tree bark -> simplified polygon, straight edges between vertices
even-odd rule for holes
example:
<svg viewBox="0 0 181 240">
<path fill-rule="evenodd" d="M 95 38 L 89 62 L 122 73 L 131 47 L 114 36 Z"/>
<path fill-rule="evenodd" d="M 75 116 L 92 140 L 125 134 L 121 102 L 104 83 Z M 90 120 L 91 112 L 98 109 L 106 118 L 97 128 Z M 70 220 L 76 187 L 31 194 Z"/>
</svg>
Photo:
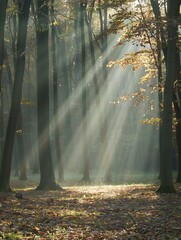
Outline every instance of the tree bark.
<svg viewBox="0 0 181 240">
<path fill-rule="evenodd" d="M 174 90 L 174 94 L 173 99 L 174 108 L 176 115 L 177 122 L 176 131 L 177 150 L 178 156 L 178 171 L 177 182 L 181 181 L 181 178 L 178 176 L 181 176 L 181 151 L 181 146 L 180 142 L 181 134 L 181 123 L 180 118 L 181 112 L 180 101 L 181 101 L 180 82 L 181 77 L 180 74 L 180 58 L 179 49 L 177 46 L 176 57 L 176 86 Z M 158 22 L 156 22 L 160 35 L 161 41 L 160 45 L 162 50 L 165 62 L 165 65 L 167 65 L 167 40 L 166 40 L 163 27 L 160 21 L 161 21 L 161 14 L 159 6 L 158 0 L 150 0 L 156 20 Z M 162 133 L 162 125 L 160 125 L 160 130 Z M 178 38 L 178 31 L 177 33 L 177 40 Z M 179 1 L 177 4 L 178 7 L 179 3 Z M 179 12 L 176 13 L 179 14 Z M 179 16 L 178 14 L 177 18 Z M 162 138 L 161 136 L 160 139 Z"/>
<path fill-rule="evenodd" d="M 168 21 L 167 25 L 168 33 L 168 42 L 167 61 L 166 76 L 164 92 L 164 98 L 163 121 L 163 139 L 161 139 L 162 143 L 161 142 L 162 150 L 161 154 L 160 171 L 161 175 L 160 176 L 161 183 L 159 188 L 156 192 L 163 193 L 173 193 L 176 191 L 173 184 L 172 171 L 172 116 L 173 118 L 172 107 L 173 93 L 174 89 L 173 87 L 175 79 L 175 74 L 176 70 L 175 66 L 176 58 L 176 45 L 177 27 L 176 20 L 177 14 L 179 7 L 178 0 L 174 0 L 174 5 L 172 0 L 168 0 L 167 4 L 168 14 Z"/>
<path fill-rule="evenodd" d="M 101 0 L 98 1 L 99 6 L 98 11 L 99 11 L 100 25 L 101 42 L 102 60 L 103 81 L 102 83 L 103 95 L 104 97 L 102 101 L 103 101 L 103 113 L 102 111 L 103 119 L 103 125 L 101 129 L 102 149 L 102 160 L 103 166 L 105 170 L 105 174 L 104 179 L 106 183 L 112 183 L 111 164 L 108 138 L 107 134 L 108 130 L 108 123 L 107 119 L 109 114 L 108 93 L 107 71 L 107 61 L 108 63 L 107 56 L 107 47 L 108 43 L 107 36 L 107 2 L 101 3 Z"/>
<path fill-rule="evenodd" d="M 86 59 L 85 32 L 84 28 L 85 18 L 85 12 L 86 4 L 81 1 L 80 4 L 80 11 L 81 37 L 81 56 L 82 78 L 82 102 L 83 126 L 83 177 L 82 181 L 85 182 L 90 182 L 89 169 L 89 165 L 88 146 L 88 134 L 87 111 L 87 97 L 86 70 Z"/>
<path fill-rule="evenodd" d="M 2 75 L 3 69 L 4 53 L 4 29 L 6 14 L 7 0 L 1 0 L 0 3 L 0 95 L 2 90 L 1 87 Z"/>
<path fill-rule="evenodd" d="M 36 190 L 55 190 L 62 189 L 56 184 L 55 179 L 52 157 L 51 153 L 50 134 L 50 120 L 49 109 L 50 105 L 49 100 L 49 47 L 48 43 L 49 33 L 49 22 L 48 13 L 49 9 L 46 0 L 41 0 L 37 2 L 38 11 L 37 18 L 37 27 L 36 31 L 37 39 L 37 93 L 38 115 L 38 149 L 40 168 L 40 183 Z"/>
<path fill-rule="evenodd" d="M 24 148 L 24 141 L 23 137 L 22 120 L 22 110 L 21 108 L 17 124 L 17 131 L 18 131 L 16 135 L 17 139 L 18 151 L 18 160 L 19 164 L 20 176 L 19 175 L 20 180 L 25 180 L 23 181 L 27 180 L 26 158 L 25 159 Z M 22 106 L 21 107 L 22 109 Z"/>
<path fill-rule="evenodd" d="M 60 135 L 61 134 L 60 129 L 59 112 L 60 110 L 58 104 L 58 84 L 59 86 L 58 79 L 58 75 L 56 49 L 56 28 L 54 24 L 54 0 L 52 0 L 51 4 L 51 8 L 52 34 L 52 57 L 53 77 L 53 133 L 55 138 L 56 162 L 57 162 L 58 174 L 59 181 L 63 182 L 65 181 L 64 176 L 62 157 L 62 153 Z"/>
<path fill-rule="evenodd" d="M 3 110 L 3 102 L 2 85 L 2 75 L 3 71 L 4 53 L 4 29 L 6 14 L 7 0 L 3 0 L 1 1 L 0 2 L 0 155 L 1 157 L 1 152 L 3 145 L 4 131 L 4 127 Z M 1 165 L 1 161 L 0 163 Z"/>
<path fill-rule="evenodd" d="M 70 102 L 71 95 L 70 92 L 70 88 L 68 72 L 67 59 L 66 46 L 64 37 L 62 31 L 61 26 L 56 26 L 56 42 L 58 47 L 57 49 L 59 60 L 59 69 L 61 86 L 60 91 L 60 101 L 59 110 L 61 109 L 62 114 L 63 112 L 63 118 L 59 122 L 61 126 L 61 135 L 64 140 L 62 143 L 62 160 L 63 162 L 63 158 L 67 164 L 68 163 L 69 157 L 69 152 L 66 150 L 70 148 L 71 139 L 72 135 L 71 115 L 70 111 L 71 107 Z"/>
<path fill-rule="evenodd" d="M 17 47 L 17 59 L 16 63 L 15 76 L 12 95 L 10 112 L 8 122 L 7 130 L 5 140 L 2 157 L 2 163 L 0 171 L 0 191 L 2 191 L 6 192 L 11 190 L 10 187 L 10 178 L 12 158 L 13 148 L 16 130 L 16 126 L 19 114 L 20 108 L 20 104 L 22 92 L 22 88 L 24 72 L 25 64 L 25 51 L 27 32 L 28 19 L 29 17 L 30 0 L 25 0 L 27 1 L 22 1 L 18 6 L 19 12 L 18 10 L 19 24 L 18 34 Z"/>
</svg>

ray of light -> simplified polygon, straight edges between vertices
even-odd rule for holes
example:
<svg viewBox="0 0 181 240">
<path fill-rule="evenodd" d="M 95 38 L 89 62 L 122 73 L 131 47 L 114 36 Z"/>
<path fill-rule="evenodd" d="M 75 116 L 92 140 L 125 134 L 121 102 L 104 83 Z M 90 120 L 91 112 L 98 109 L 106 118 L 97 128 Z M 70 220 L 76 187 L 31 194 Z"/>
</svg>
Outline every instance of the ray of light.
<svg viewBox="0 0 181 240">
<path fill-rule="evenodd" d="M 107 111 L 108 115 L 107 117 L 109 121 L 107 130 L 109 139 L 109 145 L 110 161 L 108 164 L 113 168 L 118 165 L 120 172 L 133 170 L 138 161 L 140 165 L 145 163 L 145 156 L 150 150 L 150 145 L 152 144 L 151 135 L 154 129 L 150 127 L 149 131 L 147 131 L 147 136 L 144 147 L 142 157 L 140 153 L 140 145 L 139 140 L 142 144 L 144 142 L 140 140 L 144 134 L 143 126 L 141 124 L 141 119 L 147 107 L 146 103 L 141 104 L 139 111 L 140 116 L 138 119 L 134 116 L 135 112 L 130 102 L 122 105 L 114 111 L 113 109 Z M 102 102 L 101 111 L 104 113 L 106 108 L 113 108 L 109 103 L 110 99 L 119 97 L 127 91 L 130 92 L 137 88 L 137 83 L 141 73 L 136 76 L 128 68 L 127 70 L 117 69 L 112 70 L 108 69 L 109 72 L 108 77 L 108 95 L 103 92 L 104 86 L 100 86 L 101 102 Z M 88 106 L 88 136 L 90 147 L 90 170 L 94 169 L 97 175 L 101 175 L 101 173 L 106 168 L 105 163 L 101 158 L 99 128 L 99 114 L 96 104 L 96 100 L 91 100 L 90 106 Z M 65 147 L 64 156 L 66 171 L 75 172 L 80 170 L 82 165 L 82 149 L 83 145 L 82 132 L 82 120 L 74 130 L 73 128 L 73 135 L 70 142 Z M 52 118 L 51 126 L 52 132 L 56 131 L 58 125 L 62 124 L 63 121 L 68 113 L 68 100 L 70 103 L 71 111 L 73 111 L 74 105 L 77 100 L 75 99 L 80 99 L 83 89 L 90 84 L 92 85 L 92 72 L 96 69 L 98 75 L 102 71 L 101 64 L 102 60 L 100 58 L 94 66 L 87 71 L 84 81 L 84 84 L 79 84 L 72 95 L 70 97 L 59 110 L 57 116 L 53 116 L 58 120 L 54 123 Z M 116 58 L 123 55 L 124 52 L 134 50 L 132 45 L 126 45 L 118 55 L 118 51 L 113 48 L 116 40 L 114 38 L 113 41 L 109 43 L 109 47 L 105 56 L 102 56 L 103 59 L 110 57 Z M 43 149 L 46 133 L 41 136 L 41 145 Z M 126 125 L 129 121 L 133 125 L 132 129 L 124 129 L 130 127 Z M 130 121 L 135 121 L 135 124 L 134 124 Z M 133 82 L 129 80 L 133 78 Z M 32 151 L 36 151 L 33 148 Z"/>
</svg>

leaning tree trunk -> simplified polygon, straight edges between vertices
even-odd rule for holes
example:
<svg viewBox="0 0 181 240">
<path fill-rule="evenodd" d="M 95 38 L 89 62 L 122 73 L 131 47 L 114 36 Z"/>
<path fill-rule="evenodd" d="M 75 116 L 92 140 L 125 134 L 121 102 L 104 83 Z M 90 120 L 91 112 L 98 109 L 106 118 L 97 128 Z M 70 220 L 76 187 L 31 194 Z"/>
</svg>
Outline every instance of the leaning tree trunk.
<svg viewBox="0 0 181 240">
<path fill-rule="evenodd" d="M 19 10 L 18 14 L 19 20 L 19 24 L 17 44 L 17 57 L 15 73 L 15 77 L 14 81 L 12 97 L 11 102 L 11 106 L 9 116 L 7 129 L 4 146 L 3 149 L 2 159 L 2 163 L 0 171 L 0 191 L 2 191 L 6 192 L 11 190 L 10 187 L 10 176 L 12 160 L 12 156 L 15 136 L 16 130 L 16 126 L 19 114 L 20 108 L 20 104 L 22 92 L 23 78 L 24 74 L 25 62 L 25 51 L 27 32 L 28 19 L 29 17 L 30 0 L 25 0 L 18 4 Z"/>
<path fill-rule="evenodd" d="M 164 98 L 163 121 L 163 137 L 161 145 L 162 147 L 160 166 L 160 177 L 161 183 L 159 188 L 156 192 L 163 193 L 172 193 L 176 191 L 173 184 L 172 171 L 172 119 L 173 115 L 172 110 L 173 90 L 174 91 L 173 87 L 175 79 L 176 67 L 175 69 L 176 55 L 176 35 L 177 29 L 176 18 L 179 7 L 178 0 L 168 0 L 167 4 L 168 12 L 168 42 L 167 61 L 166 76 L 164 92 Z"/>
<path fill-rule="evenodd" d="M 37 40 L 37 92 L 38 114 L 38 148 L 40 168 L 40 183 L 36 190 L 53 190 L 62 189 L 56 184 L 55 179 L 52 157 L 51 153 L 50 134 L 50 122 L 49 109 L 50 105 L 49 100 L 49 47 L 48 43 L 49 33 L 49 24 L 48 11 L 49 9 L 46 0 L 39 0 L 37 3 L 38 8 L 37 21 L 38 26 L 36 30 Z"/>
</svg>

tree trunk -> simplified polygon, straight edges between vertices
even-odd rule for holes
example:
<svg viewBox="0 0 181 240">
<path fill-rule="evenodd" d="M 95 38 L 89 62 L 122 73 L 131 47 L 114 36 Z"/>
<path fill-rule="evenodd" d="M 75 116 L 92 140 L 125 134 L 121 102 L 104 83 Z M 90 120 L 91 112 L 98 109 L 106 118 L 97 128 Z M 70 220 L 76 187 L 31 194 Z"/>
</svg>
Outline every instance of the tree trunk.
<svg viewBox="0 0 181 240">
<path fill-rule="evenodd" d="M 176 131 L 177 150 L 178 154 L 178 172 L 177 181 L 181 181 L 181 178 L 178 176 L 181 176 L 181 171 L 180 173 L 181 167 L 181 146 L 180 142 L 181 134 L 180 130 L 181 126 L 180 118 L 181 112 L 180 101 L 181 97 L 180 86 L 180 78 L 181 80 L 180 73 L 180 56 L 178 47 L 177 46 L 176 61 L 176 82 L 177 80 L 176 86 L 179 86 L 174 89 L 175 94 L 174 92 L 173 102 L 176 115 L 177 122 Z M 165 61 L 165 65 L 168 65 L 166 64 L 167 62 L 167 42 L 165 36 L 163 27 L 160 21 L 161 21 L 161 14 L 159 6 L 158 0 L 150 0 L 156 20 L 158 22 L 156 22 L 158 29 L 159 33 L 160 31 L 161 44 L 160 44 L 164 57 Z M 162 124 L 160 127 L 160 132 L 162 132 Z M 177 33 L 177 40 L 178 38 L 178 31 Z M 180 12 L 176 13 L 179 14 L 179 13 Z M 158 58 L 159 60 L 159 55 Z M 162 138 L 161 136 L 160 139 Z"/>
<path fill-rule="evenodd" d="M 81 67 L 80 65 L 81 61 L 80 57 L 81 47 L 81 41 L 80 24 L 80 5 L 76 3 L 76 1 L 74 2 L 75 18 L 74 25 L 75 43 L 75 50 L 74 57 L 75 67 L 74 72 L 75 78 L 74 76 L 74 81 L 75 95 L 76 93 L 75 100 L 77 97 L 77 92 L 76 90 L 80 82 L 81 76 Z"/>
<path fill-rule="evenodd" d="M 18 160 L 19 164 L 20 176 L 19 175 L 20 180 L 25 180 L 23 181 L 27 180 L 26 163 L 26 159 L 24 153 L 24 144 L 23 137 L 22 120 L 22 110 L 21 108 L 20 112 L 17 125 L 17 132 L 16 137 L 17 137 L 18 153 L 19 153 L 18 156 L 19 156 Z"/>
<path fill-rule="evenodd" d="M 48 43 L 49 33 L 49 29 L 48 6 L 46 0 L 41 0 L 37 2 L 38 9 L 37 20 L 38 25 L 36 30 L 37 40 L 37 93 L 38 115 L 38 148 L 40 168 L 40 183 L 36 190 L 53 190 L 62 189 L 55 183 L 55 178 L 52 159 L 51 153 L 50 136 L 50 130 L 49 101 L 49 47 Z"/>
<path fill-rule="evenodd" d="M 0 95 L 1 93 L 2 88 L 1 90 L 1 88 L 3 67 L 4 55 L 4 29 L 6 14 L 7 0 L 1 0 L 0 3 Z"/>
<path fill-rule="evenodd" d="M 88 147 L 88 142 L 87 115 L 87 97 L 86 70 L 86 60 L 85 37 L 84 22 L 86 4 L 81 1 L 80 4 L 80 14 L 81 34 L 81 56 L 82 76 L 82 102 L 83 126 L 83 177 L 82 181 L 85 182 L 90 182 L 89 170 L 89 166 Z"/>
<path fill-rule="evenodd" d="M 180 51 L 179 47 L 177 47 L 176 60 L 176 78 L 174 98 L 174 106 L 176 117 L 177 122 L 176 125 L 176 132 L 177 152 L 178 168 L 176 182 L 181 183 L 181 85 L 180 87 L 181 81 L 180 64 Z M 178 30 L 177 32 L 177 40 L 178 38 Z"/>
<path fill-rule="evenodd" d="M 99 85 L 96 70 L 96 61 L 94 48 L 91 25 L 92 15 L 89 9 L 89 13 L 91 15 L 86 17 L 87 28 L 88 26 L 89 44 L 91 57 L 92 67 L 92 72 L 94 85 L 96 98 L 96 102 L 98 110 L 99 118 L 99 125 L 101 142 L 102 146 L 101 147 L 103 161 L 105 161 L 104 164 L 105 165 L 107 164 L 106 168 L 105 181 L 109 183 L 109 182 L 113 181 L 112 180 L 109 163 L 108 143 L 107 136 L 106 119 L 103 119 L 107 117 L 101 106 L 101 101 L 100 96 Z M 107 92 L 107 87 L 105 82 L 107 81 L 106 65 L 107 63 L 106 58 L 104 64 L 103 62 L 104 81 L 103 86 L 105 83 L 106 88 L 105 89 L 105 95 Z M 102 40 L 102 48 L 104 48 L 102 52 L 103 55 L 106 51 L 107 45 L 108 44 L 104 42 L 104 37 L 105 37 L 105 41 L 107 41 L 107 37 L 104 36 Z M 94 2 L 96 1 L 92 1 L 92 7 L 94 7 Z M 101 18 L 102 24 L 102 32 L 103 30 L 103 21 Z M 105 22 L 105 29 L 107 28 L 107 24 Z M 106 15 L 105 13 L 105 17 L 107 17 Z M 106 104 L 105 102 L 102 104 Z M 103 101 L 105 100 L 104 98 Z"/>
<path fill-rule="evenodd" d="M 54 0 L 52 0 L 51 4 L 51 8 L 52 34 L 52 57 L 53 77 L 53 133 L 55 138 L 56 154 L 56 159 L 58 171 L 58 175 L 59 181 L 64 182 L 64 175 L 62 157 L 61 145 L 60 136 L 60 129 L 59 114 L 58 97 L 58 84 L 59 86 L 58 79 L 57 67 L 56 44 L 56 31 L 54 23 Z"/>
<path fill-rule="evenodd" d="M 69 152 L 66 150 L 70 148 L 72 133 L 71 117 L 70 110 L 71 109 L 70 102 L 71 95 L 70 92 L 70 88 L 68 72 L 67 59 L 66 46 L 64 37 L 62 33 L 61 26 L 56 26 L 56 33 L 57 31 L 56 40 L 59 51 L 58 52 L 58 57 L 60 58 L 61 55 L 61 59 L 59 59 L 59 65 L 61 87 L 60 90 L 60 101 L 59 110 L 60 116 L 63 112 L 63 116 L 59 122 L 61 126 L 61 135 L 63 140 L 62 145 L 62 163 L 64 158 L 66 160 L 65 161 L 68 165 L 69 156 Z M 61 113 L 60 111 L 61 108 Z"/>
<path fill-rule="evenodd" d="M 1 0 L 0 3 L 0 155 L 1 157 L 1 152 L 3 145 L 4 131 L 4 127 L 3 110 L 3 102 L 2 85 L 2 75 L 3 71 L 4 53 L 4 29 L 6 14 L 7 0 Z M 1 165 L 1 161 L 0 163 Z"/>
<path fill-rule="evenodd" d="M 102 100 L 103 102 L 103 111 L 102 115 L 104 116 L 103 119 L 103 125 L 101 129 L 102 149 L 102 158 L 103 166 L 105 170 L 105 174 L 104 179 L 106 183 L 111 183 L 112 181 L 111 167 L 110 156 L 108 138 L 107 134 L 108 130 L 108 124 L 107 119 L 109 114 L 108 103 L 108 92 L 107 71 L 107 44 L 107 4 L 105 1 L 103 5 L 100 0 L 98 1 L 99 6 L 98 11 L 99 11 L 100 25 L 101 42 L 102 60 L 103 79 L 102 86 L 104 99 Z"/>
<path fill-rule="evenodd" d="M 181 114 L 178 102 L 176 101 L 174 101 L 174 106 L 176 117 L 177 120 L 178 118 L 178 121 L 176 125 L 176 135 L 177 147 L 178 163 L 178 172 L 176 180 L 177 183 L 181 183 L 181 136 L 180 138 L 181 134 L 181 124 L 180 120 L 181 118 Z M 175 99 L 176 97 L 174 93 Z"/>
<path fill-rule="evenodd" d="M 163 116 L 162 112 L 163 96 L 162 91 L 159 89 L 162 89 L 163 82 L 162 63 L 162 56 L 161 52 L 162 50 L 166 61 L 167 45 L 162 43 L 164 41 L 166 42 L 164 34 L 163 36 L 163 31 L 161 23 L 161 14 L 159 5 L 158 0 L 150 0 L 155 17 L 156 21 L 156 34 L 157 52 L 157 62 L 158 80 L 158 84 L 159 90 L 158 88 L 159 110 L 160 121 L 159 130 L 159 161 L 160 163 L 161 155 L 161 140 L 163 137 L 163 131 L 162 120 Z M 158 178 L 160 179 L 160 167 L 159 170 L 159 174 Z M 161 38 L 161 42 L 160 40 Z"/>
<path fill-rule="evenodd" d="M 0 171 L 0 191 L 6 191 L 4 192 L 10 191 L 10 177 L 12 158 L 13 149 L 14 141 L 16 130 L 16 126 L 19 114 L 20 108 L 20 104 L 22 92 L 22 88 L 24 72 L 25 64 L 25 51 L 27 32 L 28 19 L 29 17 L 30 0 L 25 0 L 27 1 L 24 1 L 20 4 L 18 4 L 19 10 L 18 14 L 19 20 L 18 38 L 17 43 L 17 59 L 15 72 L 15 76 L 12 95 L 10 112 L 8 122 L 7 130 L 5 140 L 2 157 L 2 163 Z"/>
<path fill-rule="evenodd" d="M 176 38 L 177 26 L 175 22 L 175 18 L 176 18 L 179 7 L 178 6 L 178 0 L 175 0 L 173 5 L 173 0 L 168 0 L 168 7 L 167 5 L 168 13 L 168 42 L 167 61 L 166 78 L 164 92 L 164 98 L 163 121 L 163 137 L 161 145 L 162 146 L 161 150 L 162 150 L 161 154 L 160 171 L 161 175 L 160 176 L 161 183 L 159 188 L 156 192 L 163 193 L 174 193 L 175 189 L 173 184 L 172 171 L 172 114 L 173 86 L 175 79 L 175 74 L 176 70 L 175 66 L 176 58 Z"/>
</svg>

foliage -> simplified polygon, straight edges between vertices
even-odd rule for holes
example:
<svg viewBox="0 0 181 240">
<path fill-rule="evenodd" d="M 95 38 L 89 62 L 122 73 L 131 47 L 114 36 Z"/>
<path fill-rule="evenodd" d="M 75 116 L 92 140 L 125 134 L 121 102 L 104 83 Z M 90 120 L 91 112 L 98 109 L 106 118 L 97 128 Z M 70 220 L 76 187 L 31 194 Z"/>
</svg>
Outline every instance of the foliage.
<svg viewBox="0 0 181 240">
<path fill-rule="evenodd" d="M 158 125 L 160 124 L 161 120 L 160 118 L 153 118 L 149 119 L 144 119 L 142 123 L 145 124 Z"/>
<path fill-rule="evenodd" d="M 134 72 L 141 69 L 142 75 L 138 84 L 142 85 L 140 89 L 139 85 L 136 91 L 120 97 L 121 102 L 131 100 L 134 106 L 137 106 L 144 102 L 148 104 L 148 110 L 158 109 L 159 104 L 161 110 L 162 102 L 158 103 L 158 102 L 154 100 L 156 94 L 163 94 L 163 84 L 157 81 L 158 75 L 158 63 L 160 60 L 162 64 L 164 59 L 158 59 L 158 48 L 160 44 L 161 39 L 157 39 L 158 23 L 161 29 L 162 26 L 162 34 L 166 37 L 166 21 L 164 11 L 162 11 L 163 16 L 158 20 L 160 21 L 156 20 L 149 2 L 144 3 L 140 0 L 141 1 L 137 1 L 135 8 L 128 8 L 129 2 L 125 5 L 121 6 L 114 15 L 113 13 L 111 24 L 109 31 L 120 35 L 119 41 L 115 47 L 119 45 L 122 46 L 127 44 L 128 41 L 133 46 L 134 52 L 132 51 L 124 55 L 123 59 L 114 60 L 109 62 L 108 67 L 112 67 L 117 65 L 125 68 L 126 67 L 130 66 Z M 160 121 L 159 117 L 153 117 L 153 116 L 144 119 L 142 123 L 147 124 L 158 125 Z M 162 79 L 164 81 L 165 69 L 163 66 L 163 74 Z M 162 9 L 164 8 L 163 4 L 159 5 Z"/>
<path fill-rule="evenodd" d="M 134 46 L 136 46 L 134 52 L 131 52 L 125 55 L 123 59 L 114 61 L 110 61 L 108 66 L 111 67 L 115 65 L 120 65 L 124 67 L 132 65 L 133 72 L 134 71 L 141 68 L 145 67 L 145 75 L 141 78 L 140 83 L 143 83 L 149 81 L 157 76 L 157 53 L 156 30 L 156 21 L 154 18 L 152 10 L 149 3 L 142 5 L 139 0 L 139 4 L 134 8 L 129 8 L 123 5 L 112 17 L 111 25 L 109 30 L 110 32 L 119 34 L 120 38 L 117 45 L 125 45 L 128 41 Z"/>
<path fill-rule="evenodd" d="M 145 75 L 142 77 L 141 78 L 139 83 L 143 84 L 151 79 L 155 78 L 157 75 L 157 71 L 154 60 L 152 52 L 150 49 L 145 49 L 147 50 L 139 50 L 139 51 L 126 54 L 122 59 L 114 60 L 116 61 L 111 61 L 108 63 L 108 67 L 112 67 L 116 65 L 119 65 L 123 67 L 128 67 L 126 66 L 131 65 L 133 71 L 135 71 L 141 68 L 145 70 Z"/>
</svg>

